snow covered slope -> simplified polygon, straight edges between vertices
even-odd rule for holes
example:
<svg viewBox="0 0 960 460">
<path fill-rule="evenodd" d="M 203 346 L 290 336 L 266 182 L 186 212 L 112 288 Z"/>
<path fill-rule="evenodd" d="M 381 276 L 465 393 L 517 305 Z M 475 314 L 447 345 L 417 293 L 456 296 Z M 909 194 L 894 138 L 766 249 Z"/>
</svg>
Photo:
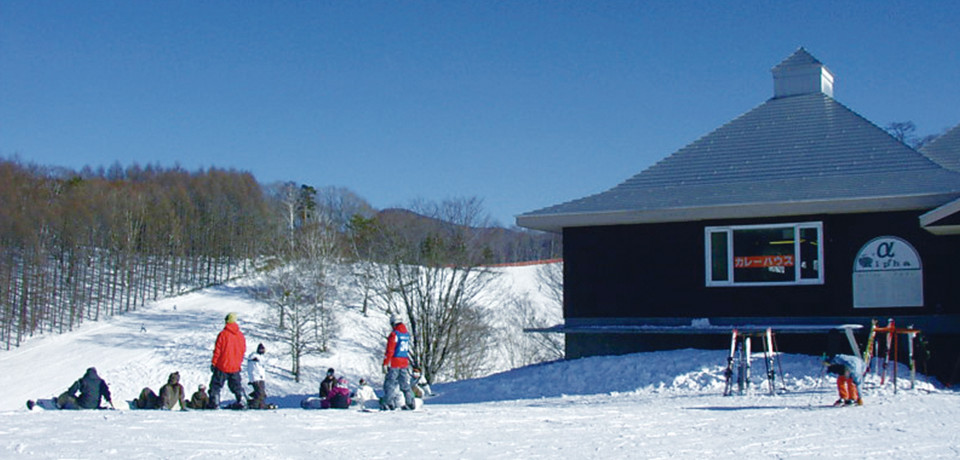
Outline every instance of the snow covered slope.
<svg viewBox="0 0 960 460">
<path fill-rule="evenodd" d="M 305 411 L 299 408 L 299 400 L 316 392 L 319 379 L 328 366 L 356 381 L 361 376 L 380 381 L 379 360 L 386 327 L 382 313 L 363 317 L 356 309 L 344 308 L 340 336 L 329 353 L 305 361 L 306 379 L 295 383 L 283 365 L 281 345 L 263 324 L 265 306 L 247 296 L 243 282 L 158 302 L 136 312 L 101 323 L 89 323 L 69 334 L 32 339 L 23 347 L 0 355 L 0 458 L 313 458 L 332 455 L 341 458 L 650 458 L 746 457 L 919 458 L 956 457 L 960 452 L 960 395 L 922 377 L 914 390 L 909 388 L 907 367 L 899 366 L 899 393 L 872 374 L 864 385 L 865 407 L 826 408 L 836 397 L 835 380 L 823 375 L 817 357 L 783 354 L 784 391 L 769 396 L 759 355 L 754 362 L 755 379 L 746 396 L 722 397 L 724 350 L 683 350 L 545 363 L 497 373 L 484 378 L 438 385 L 422 412 Z M 143 386 L 160 387 L 170 372 L 179 371 L 188 393 L 209 380 L 209 360 L 213 342 L 227 312 L 237 312 L 251 350 L 263 341 L 274 360 L 268 368 L 268 392 L 281 409 L 270 411 L 27 411 L 24 400 L 57 395 L 93 365 L 110 385 L 116 402 L 134 398 Z M 528 267 L 504 269 L 503 289 L 537 290 Z"/>
</svg>

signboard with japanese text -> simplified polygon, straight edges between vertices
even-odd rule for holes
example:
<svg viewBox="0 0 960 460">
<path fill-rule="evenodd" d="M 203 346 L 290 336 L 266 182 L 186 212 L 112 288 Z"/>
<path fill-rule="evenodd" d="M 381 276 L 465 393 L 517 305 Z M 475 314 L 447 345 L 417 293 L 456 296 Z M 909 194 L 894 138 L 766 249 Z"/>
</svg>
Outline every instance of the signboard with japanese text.
<svg viewBox="0 0 960 460">
<path fill-rule="evenodd" d="M 734 257 L 734 268 L 757 268 L 780 267 L 794 267 L 794 259 L 793 255 L 771 255 L 769 256 L 740 256 Z"/>
</svg>

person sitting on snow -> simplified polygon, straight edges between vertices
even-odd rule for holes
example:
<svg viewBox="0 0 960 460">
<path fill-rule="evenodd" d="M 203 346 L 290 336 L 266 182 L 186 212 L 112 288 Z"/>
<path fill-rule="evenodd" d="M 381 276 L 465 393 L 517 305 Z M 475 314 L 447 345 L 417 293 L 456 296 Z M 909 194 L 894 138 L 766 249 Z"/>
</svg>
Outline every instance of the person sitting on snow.
<svg viewBox="0 0 960 460">
<path fill-rule="evenodd" d="M 174 372 L 169 375 L 167 383 L 161 387 L 158 395 L 149 387 L 143 388 L 138 398 L 133 401 L 133 406 L 139 409 L 162 409 L 171 410 L 178 402 L 182 411 L 186 408 L 185 396 L 185 392 L 182 386 L 179 382 L 180 377 L 179 372 Z"/>
<path fill-rule="evenodd" d="M 414 394 L 415 398 L 420 398 L 421 400 L 426 396 L 433 395 L 429 384 L 425 380 L 421 381 L 422 374 L 419 368 L 413 368 L 411 375 L 411 387 Z"/>
<path fill-rule="evenodd" d="M 339 409 L 345 409 L 349 407 L 351 403 L 350 392 L 348 386 L 348 382 L 346 378 L 342 377 L 337 380 L 325 399 L 321 400 L 321 408 L 326 409 L 332 408 Z"/>
<path fill-rule="evenodd" d="M 200 384 L 197 391 L 193 394 L 191 398 L 187 403 L 187 407 L 194 409 L 207 409 L 209 402 L 209 398 L 206 391 L 206 385 Z"/>
<path fill-rule="evenodd" d="M 865 364 L 861 358 L 851 355 L 844 355 L 835 355 L 823 362 L 827 367 L 826 371 L 831 374 L 837 375 L 837 383 L 839 398 L 834 404 L 834 406 L 858 404 L 862 406 L 863 402 L 859 390 L 865 368 Z"/>
<path fill-rule="evenodd" d="M 180 410 L 186 410 L 185 391 L 183 387 L 179 382 L 180 376 L 179 372 L 174 372 L 169 375 L 167 383 L 160 388 L 157 407 L 159 409 L 172 410 L 179 402 Z"/>
<path fill-rule="evenodd" d="M 319 395 L 320 399 L 325 399 L 329 393 L 335 385 L 337 381 L 335 374 L 335 370 L 332 368 L 328 368 L 325 378 L 321 382 L 319 388 Z"/>
<path fill-rule="evenodd" d="M 101 398 L 105 399 L 109 404 L 112 409 L 113 405 L 109 388 L 105 381 L 99 377 L 95 368 L 93 367 L 87 369 L 86 373 L 78 380 L 65 392 L 58 397 L 57 402 L 57 407 L 61 409 L 95 409 L 100 408 L 100 404 Z"/>
<path fill-rule="evenodd" d="M 374 389 L 368 384 L 364 378 L 360 378 L 358 387 L 352 396 L 355 402 L 362 408 L 366 408 L 366 401 L 378 401 L 377 396 Z"/>
</svg>

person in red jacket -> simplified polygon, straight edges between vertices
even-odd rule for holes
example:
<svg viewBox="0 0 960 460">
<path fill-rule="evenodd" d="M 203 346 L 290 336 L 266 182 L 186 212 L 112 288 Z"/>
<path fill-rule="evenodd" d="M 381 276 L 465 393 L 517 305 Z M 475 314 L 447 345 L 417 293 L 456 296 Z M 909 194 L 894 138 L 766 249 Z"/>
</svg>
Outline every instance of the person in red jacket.
<svg viewBox="0 0 960 460">
<path fill-rule="evenodd" d="M 243 408 L 243 392 L 242 379 L 240 371 L 245 355 L 246 345 L 245 338 L 236 321 L 237 317 L 236 313 L 229 313 L 225 318 L 225 325 L 223 329 L 218 335 L 215 345 L 211 367 L 212 375 L 209 387 L 209 406 L 213 409 L 219 408 L 221 390 L 225 381 L 236 398 L 237 402 L 230 407 L 235 408 Z"/>
<path fill-rule="evenodd" d="M 390 322 L 393 329 L 388 337 L 387 346 L 383 366 L 383 370 L 386 375 L 384 382 L 384 396 L 381 406 L 381 410 L 396 410 L 397 390 L 398 385 L 404 396 L 404 404 L 400 409 L 411 410 L 415 408 L 414 395 L 410 385 L 409 360 L 411 345 L 411 337 L 406 327 L 395 315 L 391 315 Z"/>
</svg>

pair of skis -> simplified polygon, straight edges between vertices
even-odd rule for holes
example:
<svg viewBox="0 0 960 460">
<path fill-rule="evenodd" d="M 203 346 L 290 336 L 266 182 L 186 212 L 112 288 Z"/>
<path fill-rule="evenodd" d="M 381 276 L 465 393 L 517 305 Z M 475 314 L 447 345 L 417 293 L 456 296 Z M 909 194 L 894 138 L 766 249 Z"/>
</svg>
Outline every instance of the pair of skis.
<svg viewBox="0 0 960 460">
<path fill-rule="evenodd" d="M 741 334 L 737 329 L 733 329 L 731 336 L 730 349 L 727 359 L 727 365 L 724 372 L 725 382 L 724 396 L 731 395 L 735 361 L 739 363 L 737 380 L 738 388 L 738 394 L 742 394 L 749 388 L 751 365 L 751 337 L 747 334 Z M 776 349 L 771 328 L 767 328 L 763 333 L 764 353 L 764 361 L 766 368 L 766 374 L 771 394 L 776 394 L 775 379 L 776 373 L 774 363 Z"/>
<path fill-rule="evenodd" d="M 873 360 L 879 361 L 879 357 L 877 352 L 878 344 L 876 337 L 878 329 L 882 332 L 886 332 L 886 344 L 883 361 L 876 366 L 880 368 L 881 380 L 880 385 L 884 384 L 887 370 L 893 345 L 893 339 L 896 331 L 894 319 L 890 318 L 885 328 L 878 328 L 878 320 L 874 319 L 871 323 L 871 328 L 868 336 L 866 348 L 863 353 L 863 358 L 865 366 L 863 377 L 874 367 Z"/>
<path fill-rule="evenodd" d="M 727 366 L 724 372 L 725 380 L 725 385 L 724 396 L 729 396 L 732 392 L 732 386 L 735 360 L 739 362 L 738 370 L 739 370 L 737 382 L 739 395 L 743 393 L 745 382 L 745 373 L 749 374 L 749 359 L 747 360 L 746 369 L 744 363 L 743 348 L 746 347 L 746 354 L 749 358 L 750 349 L 749 336 L 740 341 L 740 335 L 737 329 L 733 329 L 731 336 L 730 351 L 727 360 Z M 739 351 L 740 355 L 736 355 Z"/>
</svg>

